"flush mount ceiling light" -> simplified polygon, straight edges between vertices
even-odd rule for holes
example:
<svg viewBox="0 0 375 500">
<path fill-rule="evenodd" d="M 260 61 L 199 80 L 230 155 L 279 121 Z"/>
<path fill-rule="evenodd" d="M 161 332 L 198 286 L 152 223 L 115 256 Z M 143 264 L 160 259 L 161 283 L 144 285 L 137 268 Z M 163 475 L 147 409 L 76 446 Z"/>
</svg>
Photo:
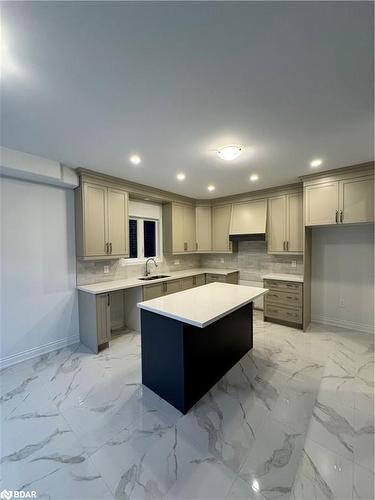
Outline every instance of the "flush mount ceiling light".
<svg viewBox="0 0 375 500">
<path fill-rule="evenodd" d="M 176 176 L 179 181 L 181 181 L 185 180 L 186 177 L 184 173 L 181 172 L 176 175 L 178 176 Z"/>
<path fill-rule="evenodd" d="M 215 190 L 215 186 L 214 185 L 210 185 L 206 188 L 209 189 L 207 190 L 211 192 Z"/>
<path fill-rule="evenodd" d="M 250 179 L 251 182 L 254 182 L 258 180 L 259 178 L 260 177 L 256 174 L 252 174 L 249 179 Z"/>
<path fill-rule="evenodd" d="M 220 148 L 217 152 L 220 158 L 226 161 L 231 161 L 235 159 L 240 155 L 242 151 L 242 146 L 231 145 Z"/>
<path fill-rule="evenodd" d="M 310 166 L 314 168 L 315 167 L 319 167 L 323 162 L 323 160 L 319 158 L 315 159 L 310 162 Z"/>
<path fill-rule="evenodd" d="M 139 155 L 135 154 L 133 155 L 131 155 L 129 159 L 132 164 L 137 165 L 141 163 L 141 159 Z"/>
</svg>

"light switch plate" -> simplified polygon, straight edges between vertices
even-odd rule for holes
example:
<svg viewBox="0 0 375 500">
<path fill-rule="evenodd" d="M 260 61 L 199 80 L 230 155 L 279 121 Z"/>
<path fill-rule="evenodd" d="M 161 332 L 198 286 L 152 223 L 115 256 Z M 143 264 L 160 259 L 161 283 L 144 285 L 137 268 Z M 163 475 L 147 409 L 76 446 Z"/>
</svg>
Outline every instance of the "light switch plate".
<svg viewBox="0 0 375 500">
<path fill-rule="evenodd" d="M 109 272 L 109 267 L 110 266 L 106 265 L 104 267 L 104 274 L 108 274 Z"/>
</svg>

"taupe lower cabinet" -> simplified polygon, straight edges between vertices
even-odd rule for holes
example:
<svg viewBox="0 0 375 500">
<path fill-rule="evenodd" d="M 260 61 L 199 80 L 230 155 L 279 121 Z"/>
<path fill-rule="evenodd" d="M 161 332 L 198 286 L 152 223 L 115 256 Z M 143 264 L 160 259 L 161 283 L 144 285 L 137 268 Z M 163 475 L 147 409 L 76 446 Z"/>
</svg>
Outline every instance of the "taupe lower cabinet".
<svg viewBox="0 0 375 500">
<path fill-rule="evenodd" d="M 143 300 L 148 300 L 162 296 L 167 295 L 198 286 L 204 285 L 206 282 L 206 278 L 204 273 L 199 275 L 191 276 L 179 279 L 164 282 L 160 283 L 147 285 L 143 286 Z"/>
<path fill-rule="evenodd" d="M 197 243 L 196 248 L 198 252 L 210 252 L 212 249 L 212 225 L 211 206 L 196 206 L 196 241 Z"/>
<path fill-rule="evenodd" d="M 279 323 L 294 326 L 298 328 L 302 328 L 303 318 L 303 283 L 290 281 L 291 282 L 280 280 L 264 280 L 264 287 L 270 290 L 264 297 L 264 321 Z"/>
<path fill-rule="evenodd" d="M 229 241 L 229 237 L 231 214 L 232 207 L 231 203 L 226 205 L 220 205 L 212 207 L 212 251 L 222 253 L 232 253 L 232 242 Z"/>
<path fill-rule="evenodd" d="M 79 187 L 75 190 L 76 212 L 76 240 L 77 256 L 86 259 L 117 258 L 129 256 L 128 230 L 128 194 L 125 190 L 104 186 L 96 183 L 82 182 Z"/>
<path fill-rule="evenodd" d="M 303 211 L 302 192 L 300 193 L 293 193 L 270 198 L 268 201 L 268 228 L 267 232 L 268 238 L 268 253 L 293 253 L 297 254 L 303 252 Z"/>
<path fill-rule="evenodd" d="M 358 174 L 349 176 L 345 173 L 342 177 L 325 179 L 325 178 L 314 179 L 305 182 L 305 226 L 361 223 L 374 222 L 374 178 L 373 174 L 362 175 Z"/>
<path fill-rule="evenodd" d="M 163 205 L 163 239 L 164 251 L 167 253 L 173 253 L 196 252 L 196 222 L 195 207 L 196 206 L 173 202 Z"/>
<path fill-rule="evenodd" d="M 110 293 L 99 294 L 97 295 L 79 291 L 78 297 L 79 301 L 79 322 L 81 342 L 88 347 L 95 353 L 99 351 L 101 346 L 106 346 L 111 338 L 111 324 L 110 301 Z"/>
</svg>

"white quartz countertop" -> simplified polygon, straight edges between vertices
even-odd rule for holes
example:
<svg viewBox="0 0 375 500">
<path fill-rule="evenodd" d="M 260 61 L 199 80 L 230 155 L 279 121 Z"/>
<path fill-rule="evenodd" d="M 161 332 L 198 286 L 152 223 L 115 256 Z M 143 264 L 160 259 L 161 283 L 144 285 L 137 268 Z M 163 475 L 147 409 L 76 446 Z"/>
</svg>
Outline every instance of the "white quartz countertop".
<svg viewBox="0 0 375 500">
<path fill-rule="evenodd" d="M 267 279 L 284 281 L 297 282 L 302 282 L 305 280 L 304 279 L 303 275 L 285 274 L 279 274 L 271 273 L 262 276 L 262 279 Z"/>
<path fill-rule="evenodd" d="M 234 311 L 251 302 L 258 297 L 265 294 L 269 290 L 262 288 L 245 286 L 223 283 L 211 283 L 196 288 L 190 289 L 154 299 L 141 302 L 137 304 L 139 308 L 171 318 L 198 327 L 203 328 Z"/>
<path fill-rule="evenodd" d="M 143 276 L 132 277 L 127 279 L 109 281 L 85 285 L 76 286 L 78 290 L 93 294 L 100 294 L 118 290 L 132 288 L 182 278 L 202 274 L 214 274 L 227 275 L 238 271 L 238 269 L 195 268 L 193 269 L 189 269 L 178 271 L 165 272 L 156 270 L 153 274 L 161 274 L 169 276 L 164 278 L 146 281 L 138 279 Z"/>
</svg>

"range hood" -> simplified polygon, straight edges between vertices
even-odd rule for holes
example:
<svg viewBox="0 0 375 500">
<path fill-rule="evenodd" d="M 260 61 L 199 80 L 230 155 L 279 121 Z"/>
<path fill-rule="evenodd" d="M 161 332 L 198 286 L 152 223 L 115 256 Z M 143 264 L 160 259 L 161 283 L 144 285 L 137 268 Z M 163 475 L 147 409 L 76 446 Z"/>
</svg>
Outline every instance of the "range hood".
<svg viewBox="0 0 375 500">
<path fill-rule="evenodd" d="M 229 236 L 230 241 L 266 241 L 267 200 L 263 199 L 261 200 L 251 201 L 233 204 Z"/>
</svg>

